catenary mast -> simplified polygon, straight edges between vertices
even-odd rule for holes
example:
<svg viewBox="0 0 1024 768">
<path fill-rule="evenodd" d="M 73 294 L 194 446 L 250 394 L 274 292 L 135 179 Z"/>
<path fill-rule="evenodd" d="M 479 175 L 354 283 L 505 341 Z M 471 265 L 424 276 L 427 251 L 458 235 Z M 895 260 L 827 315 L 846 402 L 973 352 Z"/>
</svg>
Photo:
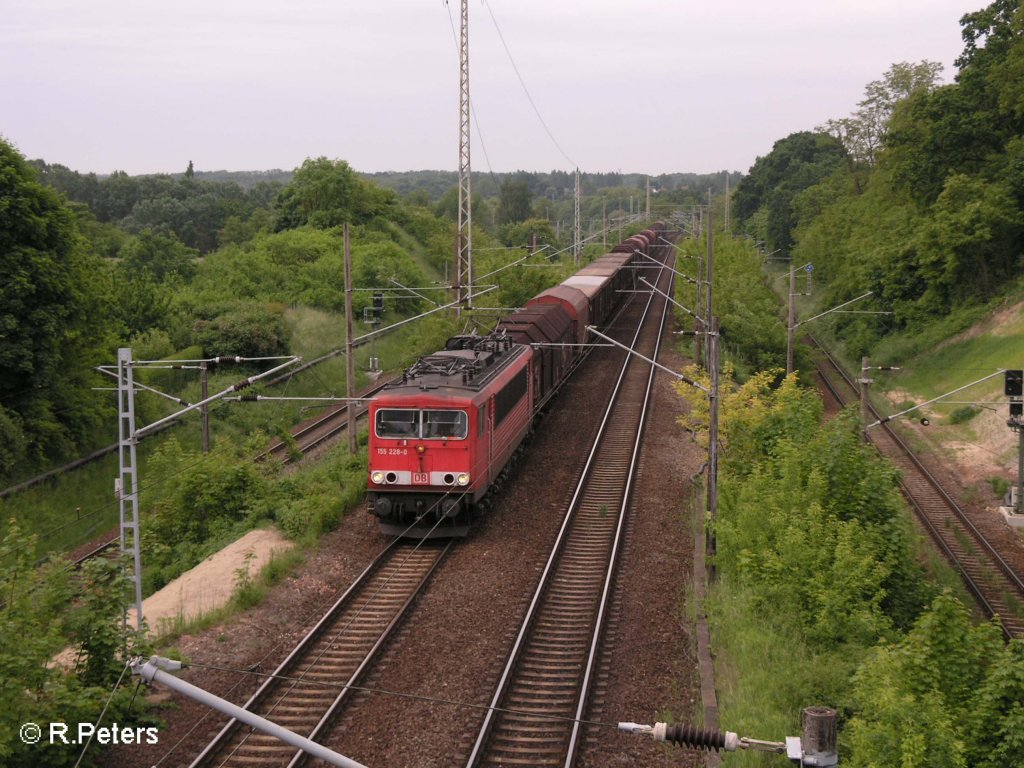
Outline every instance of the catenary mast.
<svg viewBox="0 0 1024 768">
<path fill-rule="evenodd" d="M 455 280 L 456 298 L 460 306 L 472 307 L 472 242 L 471 187 L 470 116 L 468 33 L 468 0 L 461 0 L 460 45 L 460 118 L 459 141 L 459 197 L 458 230 L 456 242 L 457 260 Z"/>
</svg>

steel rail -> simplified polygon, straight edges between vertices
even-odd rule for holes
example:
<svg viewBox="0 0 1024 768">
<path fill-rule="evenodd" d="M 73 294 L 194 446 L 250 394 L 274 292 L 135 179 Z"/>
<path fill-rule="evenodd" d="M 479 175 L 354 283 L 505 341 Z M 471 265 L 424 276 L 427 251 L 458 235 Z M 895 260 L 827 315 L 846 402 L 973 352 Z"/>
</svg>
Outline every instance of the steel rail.
<svg viewBox="0 0 1024 768">
<path fill-rule="evenodd" d="M 937 496 L 943 507 L 980 548 L 985 560 L 976 554 L 972 560 L 956 553 L 926 508 L 924 502 L 909 484 L 905 473 L 901 481 L 902 493 L 915 510 L 917 517 L 938 547 L 959 573 L 966 586 L 989 616 L 998 616 L 1006 639 L 1024 636 L 1024 621 L 1000 611 L 992 592 L 998 588 L 986 589 L 970 571 L 967 563 L 972 562 L 985 569 L 987 561 L 1005 580 L 1006 586 L 1024 600 L 1024 583 L 986 537 L 899 435 L 886 422 L 879 425 L 881 432 L 895 447 L 896 456 L 887 454 L 878 440 L 869 431 L 868 436 L 882 455 L 905 459 L 911 467 Z M 817 339 L 810 335 L 806 336 L 828 363 L 829 369 L 837 372 L 850 391 L 856 393 L 857 389 L 851 377 Z M 840 403 L 844 406 L 848 401 L 833 383 L 821 363 L 816 361 L 822 380 Z M 876 419 L 882 419 L 881 414 L 869 403 L 869 409 Z"/>
<path fill-rule="evenodd" d="M 350 688 L 355 685 L 381 650 L 452 546 L 451 542 L 442 548 L 421 541 L 414 546 L 396 539 L 366 568 L 278 666 L 242 707 L 248 710 L 273 712 L 279 708 L 291 712 L 298 711 L 313 722 L 309 732 L 302 734 L 311 738 L 320 735 L 338 713 Z M 244 726 L 232 718 L 192 762 L 190 768 L 213 765 L 264 765 L 272 756 L 240 754 L 239 750 L 250 734 L 237 738 Z M 415 583 L 408 589 L 397 608 L 388 607 L 389 595 L 382 595 L 383 587 L 368 595 L 375 579 L 389 568 L 401 568 L 421 549 L 434 555 L 420 563 L 411 563 Z M 344 633 L 356 619 L 374 613 L 367 609 L 376 597 L 386 605 L 374 609 L 385 613 L 373 628 L 358 627 L 351 632 L 356 639 L 370 631 L 378 634 L 368 651 L 356 647 L 360 660 L 355 664 L 347 658 L 355 651 L 339 647 L 346 639 Z M 340 689 L 318 713 L 300 689 L 295 695 L 296 700 L 282 706 L 286 696 L 296 690 L 297 682 L 293 672 L 303 668 L 302 676 L 309 675 L 311 685 L 321 691 L 333 686 Z M 341 657 L 322 686 L 317 674 L 318 666 L 329 653 Z M 263 747 L 259 750 L 283 752 L 282 763 L 291 756 L 290 766 L 301 761 L 303 753 L 293 754 L 293 748 L 282 745 L 279 749 Z M 279 694 L 279 698 L 269 707 L 271 698 Z M 289 683 L 293 685 L 282 693 L 280 689 Z M 386 585 L 396 574 L 387 576 Z M 340 634 L 331 638 L 333 630 Z M 329 638 L 327 648 L 322 643 Z M 353 667 L 350 672 L 343 672 L 348 667 Z M 221 754 L 230 748 L 228 756 Z"/>
<path fill-rule="evenodd" d="M 500 705 L 507 695 L 531 634 L 541 612 L 541 607 L 552 588 L 552 578 L 567 547 L 572 527 L 580 513 L 581 501 L 597 469 L 596 462 L 600 449 L 611 433 L 610 426 L 627 373 L 633 364 L 632 355 L 627 354 L 610 397 L 608 406 L 605 412 L 559 531 L 501 675 L 493 697 L 467 761 L 467 766 L 476 766 L 483 757 L 493 730 Z M 645 325 L 641 318 L 630 346 L 635 346 Z M 616 521 L 616 529 L 621 531 L 621 519 L 629 499 L 624 499 Z M 655 300 L 655 294 L 650 294 L 644 312 L 644 318 Z M 576 708 L 578 712 L 584 697 L 577 687 Z M 605 574 L 614 573 L 614 564 L 608 564 Z M 576 734 L 570 734 L 569 740 L 575 749 Z M 592 659 L 586 662 L 587 670 L 592 669 Z M 595 626 L 592 631 L 599 636 L 601 629 Z M 635 439 L 639 441 L 640 429 L 638 424 Z M 595 652 L 594 643 L 591 639 L 590 652 Z M 607 593 L 606 585 L 602 585 L 602 595 Z"/>
<path fill-rule="evenodd" d="M 650 403 L 653 384 L 657 369 L 652 364 L 648 375 L 638 426 L 638 438 L 634 446 L 627 475 L 627 484 L 623 497 L 599 606 L 590 648 L 585 666 L 579 701 L 575 715 L 566 758 L 564 764 L 565 768 L 569 768 L 574 765 L 576 750 L 579 740 L 581 723 L 584 718 L 594 666 L 599 655 L 601 638 L 604 630 L 606 614 L 618 563 L 619 552 L 627 521 L 626 516 L 632 501 L 632 487 L 637 474 L 639 458 L 642 445 L 642 435 Z M 668 301 L 662 301 L 662 315 L 659 322 L 654 351 L 650 359 L 657 361 L 669 307 Z M 671 293 L 671 275 L 669 279 Z"/>
</svg>

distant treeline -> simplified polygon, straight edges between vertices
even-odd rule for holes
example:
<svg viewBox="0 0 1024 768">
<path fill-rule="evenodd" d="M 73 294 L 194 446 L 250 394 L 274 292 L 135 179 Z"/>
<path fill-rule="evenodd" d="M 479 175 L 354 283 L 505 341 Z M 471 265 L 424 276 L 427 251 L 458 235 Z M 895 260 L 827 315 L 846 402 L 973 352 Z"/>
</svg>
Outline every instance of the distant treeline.
<svg viewBox="0 0 1024 768">
<path fill-rule="evenodd" d="M 219 234 L 222 230 L 248 221 L 255 212 L 268 210 L 284 185 L 278 178 L 283 172 L 232 174 L 244 178 L 248 187 L 238 180 L 224 181 L 206 180 L 190 170 L 178 175 L 162 174 L 131 176 L 120 170 L 102 178 L 94 173 L 83 174 L 59 164 L 49 164 L 42 160 L 32 160 L 27 163 L 34 168 L 39 182 L 60 192 L 71 202 L 85 205 L 88 211 L 79 211 L 79 216 L 92 216 L 100 225 L 116 225 L 120 231 L 137 234 L 147 229 L 165 234 L 172 234 L 186 246 L 205 254 L 222 244 Z M 100 253 L 111 257 L 124 242 L 115 237 L 110 242 L 111 252 Z M 250 184 L 259 175 L 260 180 Z M 208 176 L 228 173 L 217 172 Z"/>
<path fill-rule="evenodd" d="M 583 196 L 595 195 L 602 190 L 617 188 L 645 189 L 649 178 L 653 189 L 660 193 L 689 190 L 706 195 L 709 187 L 716 196 L 725 192 L 727 171 L 711 174 L 675 173 L 652 176 L 636 173 L 595 173 L 581 172 L 581 192 Z M 520 171 L 501 173 L 473 172 L 472 177 L 473 192 L 487 198 L 499 196 L 502 183 L 509 179 L 526 181 L 532 200 L 545 199 L 553 201 L 573 197 L 575 178 L 573 173 L 555 170 L 545 173 Z M 458 175 L 455 171 L 424 170 L 420 171 L 366 173 L 360 175 L 403 196 L 421 191 L 425 192 L 431 202 L 440 200 L 458 181 Z M 728 172 L 730 185 L 734 188 L 743 176 L 741 172 Z"/>
</svg>

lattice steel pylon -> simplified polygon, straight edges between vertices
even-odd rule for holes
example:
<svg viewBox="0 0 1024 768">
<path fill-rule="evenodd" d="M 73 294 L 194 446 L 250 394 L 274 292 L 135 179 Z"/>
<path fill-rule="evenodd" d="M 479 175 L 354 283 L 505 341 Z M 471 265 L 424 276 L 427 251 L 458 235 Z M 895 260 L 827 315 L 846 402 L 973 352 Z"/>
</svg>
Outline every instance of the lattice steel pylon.
<svg viewBox="0 0 1024 768">
<path fill-rule="evenodd" d="M 472 308 L 473 281 L 472 260 L 472 214 L 470 128 L 469 60 L 468 45 L 468 0 L 461 0 L 460 47 L 460 119 L 459 142 L 459 198 L 458 231 L 456 238 L 457 261 L 455 279 L 456 298 L 460 307 Z"/>
<path fill-rule="evenodd" d="M 136 436 L 134 396 L 135 389 L 130 348 L 118 348 L 118 412 L 119 434 L 119 473 L 117 487 L 120 517 L 120 543 L 123 567 L 129 582 L 133 587 L 135 601 L 137 629 L 141 631 L 143 619 L 142 610 L 141 562 L 140 545 L 138 477 L 137 473 Z"/>
<path fill-rule="evenodd" d="M 574 264 L 579 265 L 581 261 L 582 245 L 580 205 L 581 192 L 579 168 L 576 168 L 575 175 L 574 214 Z"/>
</svg>

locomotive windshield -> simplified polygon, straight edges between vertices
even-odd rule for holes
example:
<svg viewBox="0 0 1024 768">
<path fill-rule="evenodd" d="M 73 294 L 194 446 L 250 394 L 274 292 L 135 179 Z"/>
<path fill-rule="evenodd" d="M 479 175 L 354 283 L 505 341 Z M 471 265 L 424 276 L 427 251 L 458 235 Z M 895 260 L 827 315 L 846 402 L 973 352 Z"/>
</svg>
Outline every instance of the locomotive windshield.
<svg viewBox="0 0 1024 768">
<path fill-rule="evenodd" d="M 468 419 L 465 411 L 457 410 L 426 410 L 422 412 L 423 421 L 422 438 L 436 438 L 463 439 L 467 436 L 468 428 Z"/>
<path fill-rule="evenodd" d="M 378 437 L 389 438 L 400 438 L 417 437 L 419 430 L 419 414 L 418 410 L 381 409 L 376 412 L 376 433 Z"/>
<path fill-rule="evenodd" d="M 380 409 L 376 412 L 375 425 L 376 435 L 381 438 L 462 439 L 466 438 L 468 433 L 468 419 L 466 411 L 456 410 L 427 410 L 421 411 L 410 409 Z"/>
</svg>

